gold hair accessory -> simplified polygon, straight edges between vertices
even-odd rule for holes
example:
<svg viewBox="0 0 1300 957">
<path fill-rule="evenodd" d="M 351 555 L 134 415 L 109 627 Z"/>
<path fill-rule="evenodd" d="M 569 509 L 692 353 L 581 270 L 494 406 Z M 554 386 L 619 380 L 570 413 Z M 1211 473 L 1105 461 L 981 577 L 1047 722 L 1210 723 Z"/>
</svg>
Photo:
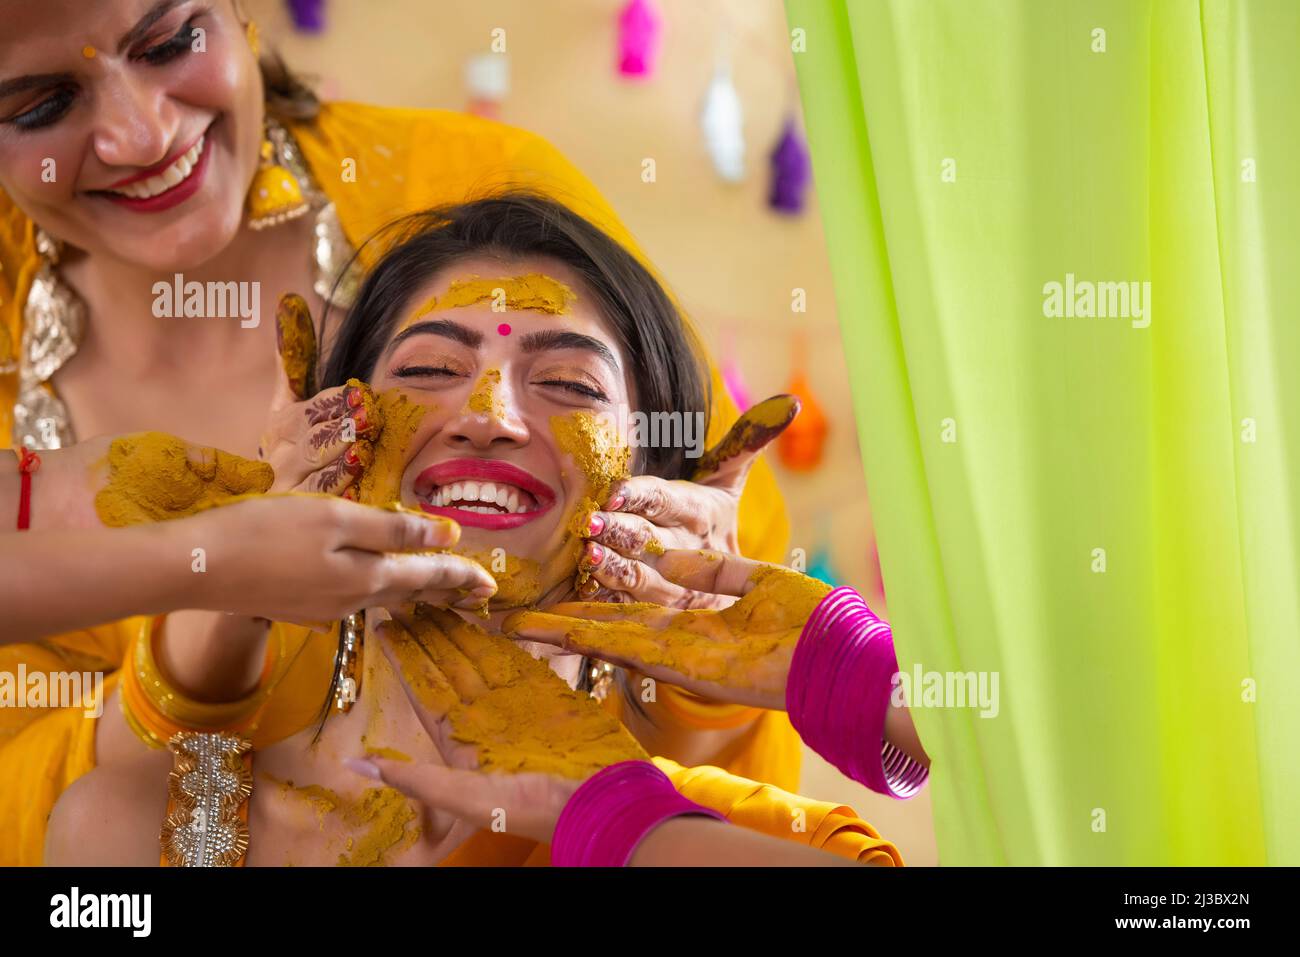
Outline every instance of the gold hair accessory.
<svg viewBox="0 0 1300 957">
<path fill-rule="evenodd" d="M 295 219 L 309 211 L 310 206 L 305 200 L 301 186 L 291 171 L 275 161 L 276 150 L 270 138 L 267 134 L 262 141 L 260 165 L 253 178 L 247 201 L 248 225 L 256 231 Z"/>
<path fill-rule="evenodd" d="M 160 832 L 162 853 L 168 865 L 175 867 L 236 867 L 245 855 L 249 844 L 248 803 L 252 790 L 250 742 L 234 734 L 182 732 L 174 735 L 167 744 L 174 755 L 174 765 L 168 780 L 169 801 L 167 814 Z"/>
<path fill-rule="evenodd" d="M 340 646 L 337 657 L 338 675 L 335 691 L 335 707 L 338 712 L 346 714 L 351 710 L 359 694 L 361 677 L 360 659 L 363 646 L 365 622 L 364 613 L 360 612 L 349 616 L 343 622 L 341 633 Z"/>
</svg>

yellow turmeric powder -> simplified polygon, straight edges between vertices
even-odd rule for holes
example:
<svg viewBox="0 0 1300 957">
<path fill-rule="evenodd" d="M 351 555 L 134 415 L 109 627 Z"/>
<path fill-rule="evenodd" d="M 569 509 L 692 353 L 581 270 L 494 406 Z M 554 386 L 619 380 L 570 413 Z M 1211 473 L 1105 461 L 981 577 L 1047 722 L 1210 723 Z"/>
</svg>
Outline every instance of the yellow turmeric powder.
<svg viewBox="0 0 1300 957">
<path fill-rule="evenodd" d="M 675 610 L 649 603 L 575 603 L 567 606 L 570 617 L 527 610 L 510 615 L 501 626 L 508 636 L 522 630 L 564 628 L 567 649 L 660 667 L 692 679 L 766 693 L 782 692 L 792 655 L 806 621 L 831 588 L 824 583 L 781 567 L 758 568 L 750 577 L 751 589 L 737 602 L 724 610 Z"/>
<path fill-rule="evenodd" d="M 367 747 L 366 752 L 367 756 L 371 756 L 408 763 L 413 760 L 410 756 L 398 750 L 387 747 Z"/>
<path fill-rule="evenodd" d="M 472 276 L 466 279 L 453 281 L 442 297 L 431 297 L 415 311 L 407 326 L 436 310 L 445 310 L 476 305 L 483 302 L 491 302 L 494 308 L 534 311 L 552 315 L 566 314 L 578 297 L 567 285 L 542 274 L 534 273 L 516 277 L 489 279 Z"/>
<path fill-rule="evenodd" d="M 108 472 L 107 484 L 95 496 L 96 513 L 106 526 L 115 527 L 186 517 L 212 506 L 229 502 L 240 495 L 265 493 L 274 482 L 274 472 L 268 464 L 247 459 L 213 448 L 191 446 L 182 439 L 161 432 L 147 432 L 119 438 L 112 442 L 106 459 Z"/>
<path fill-rule="evenodd" d="M 491 598 L 491 606 L 499 608 L 519 607 L 532 604 L 542 596 L 541 565 L 536 561 L 501 551 L 464 553 L 466 557 L 475 560 L 492 574 L 499 589 Z"/>
<path fill-rule="evenodd" d="M 364 833 L 349 842 L 350 856 L 340 853 L 338 866 L 385 866 L 388 862 L 388 854 L 398 855 L 418 841 L 420 833 L 416 812 L 407 798 L 394 788 L 368 788 L 358 800 L 343 807 L 343 823 L 355 832 L 364 829 Z"/>
<path fill-rule="evenodd" d="M 720 442 L 700 456 L 691 480 L 698 482 L 719 470 L 727 461 L 748 451 L 754 451 L 768 444 L 787 427 L 800 411 L 800 401 L 793 395 L 778 395 L 769 398 L 745 411 L 736 421 Z"/>
<path fill-rule="evenodd" d="M 467 407 L 470 412 L 489 415 L 498 419 L 503 419 L 506 413 L 504 404 L 496 394 L 496 388 L 501 384 L 501 371 L 494 368 L 486 370 L 475 386 L 467 402 Z"/>
<path fill-rule="evenodd" d="M 429 407 L 413 402 L 398 390 L 389 390 L 376 395 L 377 413 L 382 419 L 383 431 L 374 444 L 374 458 L 359 481 L 358 500 L 364 504 L 387 505 L 400 501 L 402 476 L 406 465 L 413 437 Z"/>
<path fill-rule="evenodd" d="M 399 854 L 414 844 L 419 837 L 420 827 L 416 824 L 417 814 L 408 799 L 394 788 L 368 788 L 357 800 L 350 800 L 321 785 L 296 785 L 291 781 L 279 782 L 283 793 L 302 799 L 310 806 L 316 816 L 319 828 L 323 833 L 326 815 L 337 815 L 345 829 L 351 832 L 345 845 L 351 856 L 341 853 L 337 862 L 339 866 L 381 866 L 387 864 L 389 854 Z"/>
<path fill-rule="evenodd" d="M 308 304 L 301 296 L 292 293 L 283 295 L 278 303 L 276 317 L 277 344 L 282 366 L 294 395 L 301 400 L 315 394 L 315 369 L 317 358 L 317 346 L 314 325 Z"/>
<path fill-rule="evenodd" d="M 584 778 L 607 765 L 626 760 L 645 759 L 646 753 L 624 727 L 587 694 L 575 692 L 542 661 L 536 660 L 507 638 L 489 633 L 446 610 L 420 605 L 405 622 L 412 631 L 394 621 L 382 623 L 378 632 L 390 642 L 402 674 L 421 704 L 435 715 L 447 717 L 454 740 L 474 746 L 480 767 L 486 770 L 547 773 L 575 779 Z"/>
<path fill-rule="evenodd" d="M 590 570 L 579 562 L 592 514 L 600 509 L 600 503 L 606 501 L 615 482 L 628 477 L 630 473 L 631 450 L 624 440 L 597 415 L 586 411 L 579 411 L 564 415 L 551 416 L 550 423 L 560 449 L 573 459 L 586 480 L 586 495 L 580 500 L 567 528 L 573 536 L 565 552 L 564 559 L 577 567 L 574 585 L 583 586 L 591 577 Z"/>
</svg>

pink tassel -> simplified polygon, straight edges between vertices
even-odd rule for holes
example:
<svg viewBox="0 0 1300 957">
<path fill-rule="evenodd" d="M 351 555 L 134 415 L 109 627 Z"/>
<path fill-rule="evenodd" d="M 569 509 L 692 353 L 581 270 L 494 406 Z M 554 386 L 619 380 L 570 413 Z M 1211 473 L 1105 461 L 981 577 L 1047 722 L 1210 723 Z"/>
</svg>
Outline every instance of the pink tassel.
<svg viewBox="0 0 1300 957">
<path fill-rule="evenodd" d="M 649 79 L 654 73 L 658 52 L 661 18 L 653 0 L 630 0 L 619 16 L 619 71 L 623 76 Z"/>
</svg>

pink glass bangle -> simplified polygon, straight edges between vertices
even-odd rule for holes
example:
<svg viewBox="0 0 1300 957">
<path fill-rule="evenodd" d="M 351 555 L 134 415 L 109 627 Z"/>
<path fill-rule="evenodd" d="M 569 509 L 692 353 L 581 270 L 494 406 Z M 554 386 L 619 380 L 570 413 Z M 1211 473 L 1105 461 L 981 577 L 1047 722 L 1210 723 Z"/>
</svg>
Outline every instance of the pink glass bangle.
<svg viewBox="0 0 1300 957">
<path fill-rule="evenodd" d="M 566 803 L 557 822 L 551 846 L 551 865 L 565 867 L 625 867 L 636 848 L 649 832 L 669 818 L 685 815 L 702 815 L 726 821 L 720 813 L 692 802 L 681 795 L 662 771 L 647 761 L 626 761 L 605 768 L 584 782 Z"/>
<path fill-rule="evenodd" d="M 929 769 L 884 739 L 884 726 L 897 667 L 890 626 L 873 613 L 859 594 L 850 587 L 835 588 L 820 602 L 805 625 L 795 649 L 787 684 L 787 709 L 791 722 L 805 743 L 849 777 L 882 794 L 901 799 L 915 796 L 927 779 Z"/>
</svg>

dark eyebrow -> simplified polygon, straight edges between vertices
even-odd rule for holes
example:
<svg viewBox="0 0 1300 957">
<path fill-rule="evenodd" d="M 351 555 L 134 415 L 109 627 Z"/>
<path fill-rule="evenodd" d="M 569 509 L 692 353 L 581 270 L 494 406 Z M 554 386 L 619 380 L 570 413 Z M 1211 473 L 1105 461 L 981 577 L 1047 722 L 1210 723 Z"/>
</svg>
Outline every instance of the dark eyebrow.
<svg viewBox="0 0 1300 957">
<path fill-rule="evenodd" d="M 602 341 L 586 335 L 569 331 L 548 330 L 527 334 L 521 337 L 520 346 L 524 353 L 529 354 L 550 350 L 567 349 L 579 349 L 594 353 L 606 363 L 616 375 L 621 375 L 621 369 L 613 352 Z"/>
<path fill-rule="evenodd" d="M 436 335 L 451 339 L 473 349 L 477 349 L 483 343 L 483 334 L 450 320 L 442 319 L 440 320 L 431 320 L 415 323 L 397 335 L 385 350 L 385 355 L 390 353 L 405 340 L 416 335 Z"/>
<path fill-rule="evenodd" d="M 118 53 L 122 54 L 144 38 L 152 26 L 174 8 L 189 0 L 159 0 L 123 38 L 118 45 Z"/>
<path fill-rule="evenodd" d="M 73 75 L 66 73 L 58 74 L 26 75 L 0 82 L 0 99 L 29 90 L 74 83 Z M 174 8 L 190 0 L 159 0 L 117 45 L 119 54 L 130 48 L 143 38 L 154 24 Z"/>
</svg>

